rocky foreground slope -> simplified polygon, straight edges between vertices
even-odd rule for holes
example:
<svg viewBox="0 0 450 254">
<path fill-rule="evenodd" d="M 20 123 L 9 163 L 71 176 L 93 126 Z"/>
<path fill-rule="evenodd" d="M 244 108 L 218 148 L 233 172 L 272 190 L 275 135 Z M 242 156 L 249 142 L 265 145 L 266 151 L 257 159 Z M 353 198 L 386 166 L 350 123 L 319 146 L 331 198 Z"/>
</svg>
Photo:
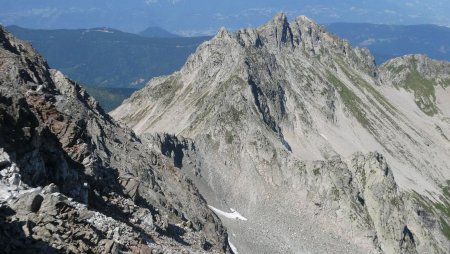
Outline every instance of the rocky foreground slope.
<svg viewBox="0 0 450 254">
<path fill-rule="evenodd" d="M 0 248 L 2 253 L 201 253 L 205 252 L 220 253 L 228 252 L 227 235 L 218 218 L 209 209 L 195 187 L 160 153 L 144 146 L 131 130 L 121 126 L 111 119 L 85 91 L 58 71 L 49 69 L 45 61 L 27 44 L 16 39 L 0 26 Z"/>
<path fill-rule="evenodd" d="M 158 148 L 191 178 L 228 228 L 230 239 L 241 253 L 450 253 L 450 200 L 447 182 L 450 178 L 450 88 L 450 63 L 434 61 L 424 56 L 414 55 L 394 59 L 378 67 L 367 49 L 352 48 L 348 42 L 328 33 L 320 26 L 303 16 L 289 22 L 283 13 L 266 24 L 256 29 L 245 29 L 232 33 L 222 28 L 213 39 L 201 45 L 180 71 L 168 76 L 156 78 L 112 112 L 113 117 L 126 123 L 148 141 L 149 146 Z M 229 213 L 216 209 L 226 210 L 233 208 Z"/>
</svg>

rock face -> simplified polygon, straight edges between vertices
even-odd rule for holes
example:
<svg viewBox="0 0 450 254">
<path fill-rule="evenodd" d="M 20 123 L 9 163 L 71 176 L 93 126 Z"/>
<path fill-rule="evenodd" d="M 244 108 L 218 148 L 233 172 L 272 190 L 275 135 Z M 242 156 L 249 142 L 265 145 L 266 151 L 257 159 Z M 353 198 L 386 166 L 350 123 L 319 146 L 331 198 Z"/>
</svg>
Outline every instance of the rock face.
<svg viewBox="0 0 450 254">
<path fill-rule="evenodd" d="M 190 177 L 210 204 L 223 210 L 233 208 L 248 220 L 230 220 L 231 214 L 221 213 L 230 233 L 230 241 L 243 253 L 406 253 L 449 253 L 449 209 L 447 181 L 450 177 L 449 106 L 450 96 L 449 63 L 437 62 L 422 56 L 408 56 L 390 61 L 380 67 L 375 64 L 373 56 L 365 49 L 352 48 L 347 42 L 327 32 L 320 26 L 303 16 L 289 22 L 283 13 L 258 29 L 245 29 L 232 33 L 222 28 L 212 40 L 201 45 L 181 70 L 171 75 L 154 79 L 142 90 L 134 94 L 112 113 L 113 117 L 126 123 L 146 140 L 150 147 L 158 148 Z"/>
<path fill-rule="evenodd" d="M 181 252 L 200 253 L 204 252 L 223 253 L 228 252 L 227 235 L 218 218 L 209 209 L 195 187 L 162 154 L 143 145 L 133 132 L 112 120 L 82 88 L 57 71 L 49 69 L 45 61 L 27 44 L 14 38 L 0 26 L 0 247 L 4 253 L 150 253 Z"/>
</svg>

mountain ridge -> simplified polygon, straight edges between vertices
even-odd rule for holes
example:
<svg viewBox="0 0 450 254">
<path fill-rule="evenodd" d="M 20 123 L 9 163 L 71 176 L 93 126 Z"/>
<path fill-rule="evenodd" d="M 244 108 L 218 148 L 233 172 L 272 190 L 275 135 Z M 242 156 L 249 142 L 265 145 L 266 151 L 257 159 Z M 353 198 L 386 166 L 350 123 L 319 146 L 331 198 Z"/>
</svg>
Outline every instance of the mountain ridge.
<svg viewBox="0 0 450 254">
<path fill-rule="evenodd" d="M 412 56 L 408 66 L 396 73 L 395 60 L 379 68 L 375 63 L 375 59 L 367 49 L 353 48 L 348 42 L 329 33 L 321 26 L 303 16 L 289 22 L 281 12 L 265 25 L 255 29 L 242 29 L 232 33 L 222 28 L 212 40 L 203 43 L 180 70 L 171 75 L 153 79 L 145 88 L 135 93 L 111 114 L 114 118 L 124 122 L 141 135 L 149 135 L 149 143 L 159 148 L 169 144 L 180 149 L 165 155 L 172 156 L 181 154 L 184 173 L 191 177 L 209 203 L 236 208 L 249 222 L 236 223 L 223 219 L 224 223 L 235 236 L 232 240 L 238 249 L 250 252 L 266 251 L 292 253 L 299 250 L 326 253 L 332 248 L 335 253 L 385 253 L 446 252 L 445 223 L 425 224 L 422 210 L 430 207 L 427 216 L 434 222 L 449 215 L 436 208 L 438 203 L 449 204 L 442 188 L 448 176 L 448 142 L 441 138 L 449 132 L 446 122 L 445 95 L 440 97 L 402 80 L 400 85 L 391 85 L 399 76 L 414 81 L 430 80 L 427 86 L 445 91 L 448 73 L 432 75 L 426 73 L 427 63 L 435 63 L 420 56 Z M 165 135 L 154 137 L 152 133 L 169 133 L 176 136 Z M 321 243 L 308 235 L 320 235 Z M 194 144 L 195 149 L 184 146 L 185 142 Z M 270 221 L 271 216 L 287 219 Z M 316 224 L 304 220 L 321 221 Z M 332 223 L 337 229 L 327 228 Z M 299 215 L 306 216 L 303 221 Z M 321 232 L 314 230 L 315 225 Z"/>
</svg>

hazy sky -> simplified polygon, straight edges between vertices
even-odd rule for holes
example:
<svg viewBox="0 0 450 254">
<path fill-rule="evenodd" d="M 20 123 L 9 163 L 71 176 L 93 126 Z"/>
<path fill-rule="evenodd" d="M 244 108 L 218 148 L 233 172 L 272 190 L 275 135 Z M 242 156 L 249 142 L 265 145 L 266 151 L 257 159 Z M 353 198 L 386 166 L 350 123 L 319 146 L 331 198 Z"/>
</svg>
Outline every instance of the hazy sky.
<svg viewBox="0 0 450 254">
<path fill-rule="evenodd" d="M 309 1 L 303 0 L 137 0 L 0 0 L 0 23 L 7 25 L 14 24 L 31 28 L 82 28 L 106 26 L 132 32 L 137 32 L 149 26 L 159 26 L 171 31 L 186 35 L 197 34 L 212 34 L 221 26 L 233 29 L 244 27 L 257 26 L 265 22 L 278 12 L 283 10 L 291 18 L 300 15 L 308 15 L 320 23 L 341 22 L 363 22 L 393 24 L 416 24 L 427 23 L 450 26 L 450 0 L 431 0 L 427 1 L 411 0 L 377 0 L 373 1 L 355 0 L 342 1 L 330 0 Z"/>
</svg>

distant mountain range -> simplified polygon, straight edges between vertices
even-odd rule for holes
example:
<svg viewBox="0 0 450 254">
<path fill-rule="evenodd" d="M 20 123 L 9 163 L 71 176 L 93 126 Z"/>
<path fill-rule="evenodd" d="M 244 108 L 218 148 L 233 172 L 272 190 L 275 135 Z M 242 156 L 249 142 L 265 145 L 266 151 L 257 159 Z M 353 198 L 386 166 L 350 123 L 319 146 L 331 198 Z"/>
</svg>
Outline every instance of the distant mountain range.
<svg viewBox="0 0 450 254">
<path fill-rule="evenodd" d="M 109 28 L 100 28 L 69 30 L 64 29 L 58 30 L 37 30 L 27 29 L 10 25 L 7 29 L 20 38 L 31 42 L 33 46 L 47 58 L 50 66 L 61 70 L 73 79 L 85 84 L 96 87 L 117 87 L 140 88 L 150 79 L 156 76 L 165 75 L 173 72 L 181 67 L 191 53 L 195 51 L 199 44 L 210 37 L 174 38 L 149 38 Z M 151 37 L 150 31 L 146 31 L 147 36 Z"/>
<path fill-rule="evenodd" d="M 211 37 L 176 37 L 177 35 L 158 27 L 151 27 L 143 31 L 139 35 L 108 28 L 101 28 L 70 30 L 39 30 L 27 29 L 16 26 L 8 26 L 9 30 L 18 37 L 28 41 L 46 57 L 51 67 L 60 69 L 71 78 L 88 86 L 88 91 L 93 94 L 104 108 L 109 111 L 119 105 L 121 101 L 137 89 L 141 88 L 153 77 L 169 74 L 179 69 L 185 62 L 189 55 L 193 53 L 201 43 Z M 329 31 L 349 40 L 355 46 L 369 48 L 374 55 L 378 64 L 382 63 L 391 58 L 406 54 L 425 54 L 435 59 L 450 60 L 450 28 L 431 25 L 414 25 L 410 26 L 392 25 L 380 25 L 360 23 L 334 23 L 325 25 Z"/>
<path fill-rule="evenodd" d="M 364 47 L 369 48 L 376 58 L 378 64 L 380 64 L 392 58 L 407 54 L 414 54 L 418 53 L 425 54 L 432 58 L 442 60 L 450 60 L 450 28 L 441 26 L 431 25 L 384 25 L 361 23 L 335 23 L 326 25 L 327 30 L 349 40 L 353 46 Z"/>
<path fill-rule="evenodd" d="M 306 15 L 321 23 L 351 22 L 356 23 L 366 22 L 370 23 L 401 24 L 431 24 L 450 25 L 450 18 L 448 14 L 450 7 L 450 1 L 446 0 L 416 1 L 403 1 L 385 0 L 371 1 L 349 0 L 344 1 L 326 0 L 257 0 L 246 1 L 238 0 L 214 1 L 214 5 L 210 0 L 104 0 L 83 0 L 71 1 L 51 0 L 39 1 L 21 0 L 7 1 L 1 1 L 0 23 L 7 25 L 18 25 L 23 27 L 52 29 L 67 28 L 73 29 L 91 27 L 113 27 L 124 31 L 137 33 L 149 26 L 159 26 L 181 35 L 187 36 L 198 35 L 210 35 L 223 26 L 231 30 L 246 27 L 257 27 L 279 11 L 287 11 L 287 16 L 292 19 L 299 15 Z"/>
<path fill-rule="evenodd" d="M 108 28 L 101 28 L 70 30 L 37 30 L 27 29 L 16 26 L 9 26 L 7 29 L 20 38 L 28 41 L 46 57 L 51 67 L 60 69 L 73 79 L 87 86 L 88 91 L 94 95 L 106 110 L 111 110 L 118 105 L 135 90 L 144 86 L 151 78 L 172 73 L 181 67 L 191 53 L 195 51 L 199 44 L 210 37 L 196 37 L 188 38 L 178 37 L 162 29 L 150 28 L 144 31 L 139 35 L 124 32 Z"/>
</svg>

